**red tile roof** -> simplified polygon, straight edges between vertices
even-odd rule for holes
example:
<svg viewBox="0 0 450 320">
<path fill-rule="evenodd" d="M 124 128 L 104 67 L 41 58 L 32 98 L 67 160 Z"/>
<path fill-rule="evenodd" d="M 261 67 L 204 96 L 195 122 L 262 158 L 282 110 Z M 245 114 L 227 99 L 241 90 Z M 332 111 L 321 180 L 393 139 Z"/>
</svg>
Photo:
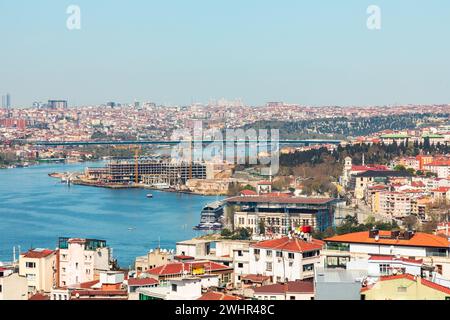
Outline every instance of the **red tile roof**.
<svg viewBox="0 0 450 320">
<path fill-rule="evenodd" d="M 242 195 L 247 196 L 253 196 L 258 194 L 255 191 L 251 190 L 243 190 L 239 193 Z"/>
<path fill-rule="evenodd" d="M 419 279 L 420 279 L 422 285 L 426 286 L 433 289 L 440 291 L 446 294 L 450 294 L 450 288 L 446 287 L 425 279 L 409 274 L 403 274 L 399 275 L 385 276 L 380 277 L 379 281 L 387 281 L 401 279 L 406 279 L 415 282 Z M 366 291 L 371 288 L 363 290 Z"/>
<path fill-rule="evenodd" d="M 371 261 L 398 261 L 415 264 L 420 265 L 424 264 L 423 263 L 423 259 L 415 260 L 417 259 L 412 259 L 401 257 L 398 258 L 394 256 L 378 255 L 373 255 L 368 259 Z"/>
<path fill-rule="evenodd" d="M 208 292 L 204 294 L 198 299 L 196 300 L 207 300 L 211 301 L 226 300 L 242 300 L 239 297 L 225 294 L 220 292 Z"/>
<path fill-rule="evenodd" d="M 50 300 L 50 297 L 46 295 L 38 293 L 34 295 L 27 300 L 37 300 L 41 301 L 46 300 Z"/>
<path fill-rule="evenodd" d="M 30 249 L 30 250 L 22 255 L 26 258 L 37 258 L 37 259 L 46 257 L 54 253 L 55 251 L 47 249 L 41 250 L 34 249 Z"/>
<path fill-rule="evenodd" d="M 368 165 L 364 166 L 360 165 L 353 165 L 351 170 L 354 171 L 370 171 L 368 170 L 375 171 L 386 171 L 389 169 L 385 166 L 383 165 Z"/>
<path fill-rule="evenodd" d="M 104 297 L 107 296 L 111 297 L 114 296 L 123 296 L 128 294 L 127 291 L 123 290 L 75 290 L 71 292 L 71 297 L 76 297 L 77 295 L 82 296 L 93 296 L 91 297 L 100 296 Z"/>
<path fill-rule="evenodd" d="M 241 280 L 247 280 L 253 282 L 261 283 L 265 281 L 270 280 L 271 277 L 269 276 L 259 275 L 249 274 L 241 277 Z"/>
<path fill-rule="evenodd" d="M 129 279 L 128 280 L 128 285 L 131 286 L 140 286 L 151 285 L 155 285 L 159 283 L 159 281 L 155 279 L 151 278 L 131 278 Z"/>
<path fill-rule="evenodd" d="M 259 242 L 250 246 L 253 248 L 259 248 L 270 249 L 295 252 L 303 252 L 307 251 L 320 250 L 323 248 L 324 242 L 320 240 L 312 239 L 312 241 L 308 242 L 297 238 L 289 239 L 289 237 L 285 237 L 277 239 L 269 240 Z"/>
<path fill-rule="evenodd" d="M 79 284 L 79 288 L 84 289 L 88 289 L 92 288 L 92 287 L 100 282 L 99 280 L 95 280 L 87 282 L 86 282 Z"/>
<path fill-rule="evenodd" d="M 439 187 L 439 188 L 431 190 L 432 192 L 447 193 L 449 190 L 450 192 L 450 187 Z"/>
<path fill-rule="evenodd" d="M 314 285 L 313 281 L 292 281 L 285 284 L 275 284 L 258 287 L 254 288 L 254 292 L 260 294 L 264 293 L 266 294 L 270 293 L 272 294 L 295 293 L 314 293 Z"/>
<path fill-rule="evenodd" d="M 160 276 L 184 274 L 182 273 L 186 272 L 190 273 L 193 267 L 201 266 L 205 268 L 206 272 L 210 272 L 224 270 L 233 269 L 230 267 L 217 263 L 209 261 L 191 261 L 189 262 L 179 262 L 171 263 L 146 271 L 146 273 Z"/>
<path fill-rule="evenodd" d="M 358 232 L 335 236 L 330 238 L 325 239 L 325 242 L 359 243 L 369 244 L 384 245 L 410 246 L 415 247 L 422 247 L 449 248 L 450 244 L 448 240 L 442 237 L 434 235 L 424 233 L 416 232 L 410 240 L 401 239 L 397 239 L 383 238 L 386 237 L 390 237 L 391 233 L 390 231 L 380 231 L 380 237 L 378 241 L 374 238 L 370 238 L 368 230 L 362 232 Z"/>
<path fill-rule="evenodd" d="M 177 255 L 179 256 L 175 256 L 174 259 L 177 260 L 191 260 L 195 259 L 195 257 L 184 255 Z"/>
</svg>

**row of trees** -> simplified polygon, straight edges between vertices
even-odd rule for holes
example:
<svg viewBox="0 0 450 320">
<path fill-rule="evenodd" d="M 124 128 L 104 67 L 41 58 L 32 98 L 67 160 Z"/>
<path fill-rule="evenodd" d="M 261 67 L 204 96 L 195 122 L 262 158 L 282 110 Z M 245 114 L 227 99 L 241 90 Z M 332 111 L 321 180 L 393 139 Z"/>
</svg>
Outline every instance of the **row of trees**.
<svg viewBox="0 0 450 320">
<path fill-rule="evenodd" d="M 331 227 L 323 232 L 317 231 L 313 233 L 313 237 L 317 239 L 324 239 L 336 235 L 340 235 L 349 233 L 367 231 L 375 228 L 379 230 L 386 230 L 388 231 L 398 229 L 399 225 L 394 221 L 392 223 L 388 223 L 379 221 L 375 221 L 373 217 L 369 218 L 365 223 L 359 223 L 357 218 L 348 214 L 344 219 L 341 225 L 337 226 L 335 229 Z"/>
</svg>

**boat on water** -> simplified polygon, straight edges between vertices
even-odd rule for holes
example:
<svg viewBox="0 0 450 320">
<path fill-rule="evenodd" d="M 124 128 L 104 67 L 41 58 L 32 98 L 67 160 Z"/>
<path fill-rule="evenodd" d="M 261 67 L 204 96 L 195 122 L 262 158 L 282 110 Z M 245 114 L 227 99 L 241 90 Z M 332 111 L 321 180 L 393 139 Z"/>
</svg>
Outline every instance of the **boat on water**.
<svg viewBox="0 0 450 320">
<path fill-rule="evenodd" d="M 150 193 L 145 196 L 148 198 L 153 198 L 153 195 Z"/>
<path fill-rule="evenodd" d="M 192 228 L 195 230 L 204 231 L 218 231 L 223 229 L 223 225 L 220 223 L 202 223 Z"/>
<path fill-rule="evenodd" d="M 220 230 L 224 227 L 221 222 L 224 212 L 224 203 L 221 201 L 217 201 L 206 205 L 203 209 L 201 213 L 200 224 L 192 228 L 195 230 Z"/>
</svg>

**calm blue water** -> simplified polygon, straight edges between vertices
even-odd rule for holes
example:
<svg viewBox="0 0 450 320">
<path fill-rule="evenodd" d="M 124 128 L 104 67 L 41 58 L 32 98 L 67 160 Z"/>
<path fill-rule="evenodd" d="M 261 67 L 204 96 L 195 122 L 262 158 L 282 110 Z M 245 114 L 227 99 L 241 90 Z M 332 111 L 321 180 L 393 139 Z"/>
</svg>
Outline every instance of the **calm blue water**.
<svg viewBox="0 0 450 320">
<path fill-rule="evenodd" d="M 0 261 L 12 261 L 12 247 L 20 244 L 22 252 L 31 247 L 42 247 L 55 248 L 58 236 L 95 238 L 107 240 L 121 266 L 128 267 L 136 256 L 143 255 L 151 248 L 157 246 L 159 236 L 162 248 L 175 248 L 175 242 L 200 235 L 191 228 L 199 222 L 201 208 L 208 202 L 215 201 L 216 197 L 197 196 L 153 191 L 154 199 L 146 199 L 147 190 L 113 190 L 80 186 L 68 186 L 47 175 L 52 172 L 81 171 L 87 164 L 53 164 L 23 168 L 0 170 Z M 128 228 L 136 228 L 131 232 Z"/>
</svg>

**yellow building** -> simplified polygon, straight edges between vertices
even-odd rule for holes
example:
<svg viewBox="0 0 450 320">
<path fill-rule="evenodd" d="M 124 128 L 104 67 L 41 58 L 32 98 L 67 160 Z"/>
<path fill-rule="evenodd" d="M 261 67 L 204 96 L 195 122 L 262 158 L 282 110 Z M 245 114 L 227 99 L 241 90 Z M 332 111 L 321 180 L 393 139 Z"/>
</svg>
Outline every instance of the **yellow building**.
<svg viewBox="0 0 450 320">
<path fill-rule="evenodd" d="M 56 264 L 56 251 L 45 249 L 32 249 L 27 252 L 19 256 L 19 272 L 20 276 L 26 277 L 28 284 L 28 292 L 33 294 L 37 292 L 50 292 L 55 284 Z"/>
<path fill-rule="evenodd" d="M 402 274 L 400 275 L 381 277 L 379 281 L 373 285 L 362 288 L 361 293 L 362 299 L 367 300 L 450 300 L 450 288 L 445 287 L 425 279 L 408 274 Z"/>
</svg>

